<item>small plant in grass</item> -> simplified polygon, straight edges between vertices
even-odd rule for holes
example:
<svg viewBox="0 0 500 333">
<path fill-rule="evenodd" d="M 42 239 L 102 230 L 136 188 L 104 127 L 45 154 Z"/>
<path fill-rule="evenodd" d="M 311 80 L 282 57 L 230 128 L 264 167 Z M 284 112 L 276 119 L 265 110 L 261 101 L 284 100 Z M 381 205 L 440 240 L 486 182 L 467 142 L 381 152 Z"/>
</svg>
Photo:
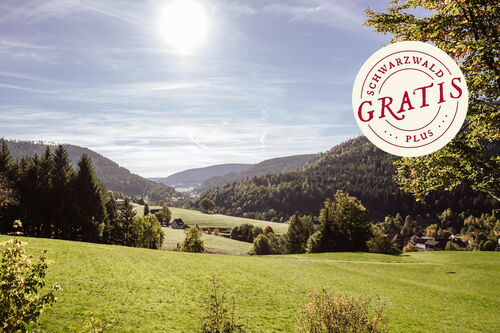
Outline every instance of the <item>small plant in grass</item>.
<svg viewBox="0 0 500 333">
<path fill-rule="evenodd" d="M 205 297 L 202 304 L 203 310 L 203 314 L 201 318 L 201 333 L 243 333 L 247 331 L 247 323 L 245 324 L 241 323 L 241 318 L 235 315 L 235 306 L 236 302 L 234 298 L 228 300 L 224 292 L 220 290 L 220 285 L 216 283 L 214 275 L 211 280 L 212 288 L 209 295 Z"/>
<path fill-rule="evenodd" d="M 55 295 L 56 290 L 62 289 L 58 284 L 54 284 L 48 291 L 41 292 L 45 285 L 46 270 L 49 263 L 46 250 L 43 251 L 37 263 L 32 263 L 31 256 L 27 255 L 25 251 L 26 244 L 15 237 L 2 244 L 8 246 L 1 252 L 0 277 L 0 331 L 5 332 L 26 332 L 30 324 L 35 323 L 43 311 L 45 307 L 53 305 L 57 299 Z M 14 225 L 15 229 L 19 230 L 22 226 L 20 221 L 16 221 Z M 16 231 L 14 235 L 20 235 L 21 231 Z"/>
<path fill-rule="evenodd" d="M 307 303 L 302 304 L 297 326 L 299 332 L 304 333 L 371 333 L 388 332 L 387 325 L 388 317 L 385 313 L 383 304 L 372 306 L 372 300 L 368 297 L 360 295 L 350 296 L 339 292 L 335 292 L 327 287 L 317 290 L 311 290 L 308 294 L 308 299 Z"/>
<path fill-rule="evenodd" d="M 117 318 L 110 321 L 104 321 L 100 319 L 95 317 L 93 313 L 89 313 L 83 322 L 83 326 L 79 333 L 102 333 L 111 330 L 118 322 Z"/>
<path fill-rule="evenodd" d="M 418 252 L 418 248 L 415 244 L 411 243 L 410 243 L 404 247 L 403 248 L 403 252 Z"/>
</svg>

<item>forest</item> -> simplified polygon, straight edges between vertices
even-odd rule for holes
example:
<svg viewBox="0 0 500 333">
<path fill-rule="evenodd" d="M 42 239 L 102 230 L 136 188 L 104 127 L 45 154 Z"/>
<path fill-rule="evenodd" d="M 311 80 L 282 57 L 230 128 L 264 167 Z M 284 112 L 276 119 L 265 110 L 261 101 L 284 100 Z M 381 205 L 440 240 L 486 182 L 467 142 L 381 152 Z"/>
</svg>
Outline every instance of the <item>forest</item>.
<svg viewBox="0 0 500 333">
<path fill-rule="evenodd" d="M 465 184 L 450 192 L 439 190 L 429 193 L 424 202 L 419 202 L 409 193 L 402 191 L 394 180 L 395 168 L 394 163 L 396 157 L 378 149 L 363 136 L 347 141 L 322 154 L 318 160 L 301 169 L 277 175 L 256 176 L 237 183 L 228 184 L 203 193 L 198 200 L 193 200 L 188 206 L 197 207 L 203 198 L 211 199 L 215 204 L 217 213 L 267 220 L 275 222 L 284 222 L 297 212 L 303 215 L 316 216 L 326 200 L 333 197 L 337 190 L 342 190 L 359 199 L 367 209 L 373 221 L 383 221 L 386 216 L 399 213 L 403 216 L 412 215 L 428 216 L 432 217 L 449 208 L 456 212 L 462 212 L 466 215 L 480 215 L 484 213 L 491 213 L 492 209 L 498 208 L 498 202 L 486 193 L 473 192 Z"/>
<path fill-rule="evenodd" d="M 53 153 L 47 146 L 42 155 L 26 156 L 14 163 L 5 141 L 2 141 L 0 151 L 0 227 L 0 233 L 11 232 L 14 220 L 21 220 L 24 234 L 37 237 L 54 238 L 159 249 L 163 243 L 164 234 L 160 223 L 154 214 L 137 218 L 130 201 L 126 198 L 122 209 L 118 210 L 113 193 L 105 188 L 96 175 L 89 157 L 83 153 L 77 165 L 77 171 L 71 166 L 66 147 L 58 145 Z"/>
</svg>

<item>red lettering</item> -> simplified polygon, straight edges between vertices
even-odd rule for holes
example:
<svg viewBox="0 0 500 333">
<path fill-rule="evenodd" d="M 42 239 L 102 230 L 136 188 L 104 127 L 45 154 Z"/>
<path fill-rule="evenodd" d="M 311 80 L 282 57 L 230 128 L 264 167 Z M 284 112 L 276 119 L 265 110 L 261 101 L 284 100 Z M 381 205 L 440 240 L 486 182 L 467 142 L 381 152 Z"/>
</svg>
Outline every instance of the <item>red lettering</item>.
<svg viewBox="0 0 500 333">
<path fill-rule="evenodd" d="M 372 102 L 370 101 L 365 101 L 361 103 L 358 109 L 358 116 L 361 121 L 366 122 L 367 122 L 374 118 L 373 117 L 374 110 L 367 111 L 369 118 L 368 119 L 364 119 L 362 116 L 362 108 L 364 104 L 372 105 Z"/>
<path fill-rule="evenodd" d="M 453 78 L 451 81 L 451 85 L 457 90 L 458 94 L 458 96 L 454 97 L 450 91 L 450 97 L 457 99 L 461 97 L 462 95 L 462 90 L 459 86 L 454 83 L 455 80 L 459 80 L 457 81 L 461 82 L 461 78 L 457 77 L 459 78 Z"/>
<path fill-rule="evenodd" d="M 401 104 L 400 110 L 397 112 L 400 113 L 405 111 L 404 106 L 406 103 L 409 107 L 408 108 L 408 110 L 410 110 L 414 109 L 409 98 L 408 91 L 405 91 Z"/>
<path fill-rule="evenodd" d="M 419 87 L 421 88 L 416 88 L 413 92 L 414 95 L 416 90 L 422 90 L 422 105 L 420 107 L 422 108 L 430 105 L 426 103 L 426 89 L 430 88 L 434 85 L 433 84 L 432 82 L 429 86 Z"/>
</svg>

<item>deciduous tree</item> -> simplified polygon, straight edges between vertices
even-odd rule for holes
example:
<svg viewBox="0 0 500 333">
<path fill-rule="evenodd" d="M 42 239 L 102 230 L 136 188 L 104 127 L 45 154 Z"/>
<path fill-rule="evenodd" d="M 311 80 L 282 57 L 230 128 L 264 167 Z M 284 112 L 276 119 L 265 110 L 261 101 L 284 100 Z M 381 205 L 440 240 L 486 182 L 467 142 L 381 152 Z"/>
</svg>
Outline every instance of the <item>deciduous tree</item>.
<svg viewBox="0 0 500 333">
<path fill-rule="evenodd" d="M 404 158 L 396 162 L 398 167 L 396 178 L 402 188 L 414 194 L 417 199 L 422 200 L 431 192 L 440 188 L 451 190 L 462 184 L 470 185 L 474 190 L 486 192 L 500 201 L 500 159 L 499 152 L 500 128 L 500 67 L 498 63 L 500 55 L 500 2 L 493 0 L 465 0 L 455 1 L 433 0 L 393 0 L 385 13 L 377 13 L 367 8 L 368 19 L 365 25 L 374 27 L 376 32 L 393 34 L 392 42 L 407 40 L 413 40 L 433 43 L 456 60 L 466 78 L 469 91 L 469 109 L 465 124 L 457 136 L 446 146 L 433 154 L 412 158 Z M 429 14 L 418 17 L 412 9 L 424 9 L 420 13 Z"/>
</svg>

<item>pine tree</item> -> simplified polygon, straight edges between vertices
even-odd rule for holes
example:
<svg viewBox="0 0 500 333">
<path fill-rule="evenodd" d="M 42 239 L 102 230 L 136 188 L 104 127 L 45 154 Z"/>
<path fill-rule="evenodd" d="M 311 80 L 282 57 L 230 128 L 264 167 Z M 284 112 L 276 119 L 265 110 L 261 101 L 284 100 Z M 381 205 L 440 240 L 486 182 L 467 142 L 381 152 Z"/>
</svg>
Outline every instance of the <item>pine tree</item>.
<svg viewBox="0 0 500 333">
<path fill-rule="evenodd" d="M 60 144 L 56 149 L 53 156 L 54 166 L 51 175 L 53 190 L 53 205 L 54 209 L 52 213 L 56 233 L 59 237 L 70 238 L 72 233 L 71 223 L 69 221 L 75 218 L 75 207 L 74 203 L 71 199 L 71 184 L 73 181 L 75 176 L 75 172 L 70 163 L 67 150 Z"/>
<path fill-rule="evenodd" d="M 130 201 L 128 197 L 125 197 L 123 208 L 121 209 L 119 219 L 122 227 L 121 240 L 121 244 L 129 246 L 133 243 L 131 237 L 131 229 L 136 212 L 134 211 L 133 206 Z"/>
<path fill-rule="evenodd" d="M 312 221 L 310 217 L 304 217 L 300 218 L 298 212 L 291 217 L 289 222 L 289 226 L 288 231 L 285 235 L 285 239 L 286 249 L 287 253 L 293 254 L 300 253 L 304 253 L 307 241 L 309 237 L 313 231 Z"/>
<path fill-rule="evenodd" d="M 103 234 L 103 242 L 111 244 L 121 244 L 121 237 L 122 229 L 121 222 L 119 218 L 119 214 L 117 208 L 116 202 L 113 196 L 112 192 L 108 194 L 108 198 L 105 205 L 107 218 L 106 225 Z"/>
<path fill-rule="evenodd" d="M 77 221 L 79 222 L 77 226 L 79 228 L 78 239 L 89 241 L 98 241 L 100 237 L 99 233 L 102 232 L 106 218 L 105 199 L 104 188 L 95 175 L 90 158 L 84 154 L 81 158 L 78 164 L 79 170 L 74 182 L 73 188 L 75 192 L 75 202 L 78 208 L 78 216 Z"/>
<path fill-rule="evenodd" d="M 10 178 L 10 173 L 12 169 L 13 163 L 11 155 L 6 142 L 2 138 L 2 144 L 0 150 L 0 175 L 2 175 L 8 178 Z"/>
<path fill-rule="evenodd" d="M 149 215 L 150 212 L 148 203 L 145 203 L 144 208 L 144 214 L 142 215 L 146 216 Z"/>
</svg>

